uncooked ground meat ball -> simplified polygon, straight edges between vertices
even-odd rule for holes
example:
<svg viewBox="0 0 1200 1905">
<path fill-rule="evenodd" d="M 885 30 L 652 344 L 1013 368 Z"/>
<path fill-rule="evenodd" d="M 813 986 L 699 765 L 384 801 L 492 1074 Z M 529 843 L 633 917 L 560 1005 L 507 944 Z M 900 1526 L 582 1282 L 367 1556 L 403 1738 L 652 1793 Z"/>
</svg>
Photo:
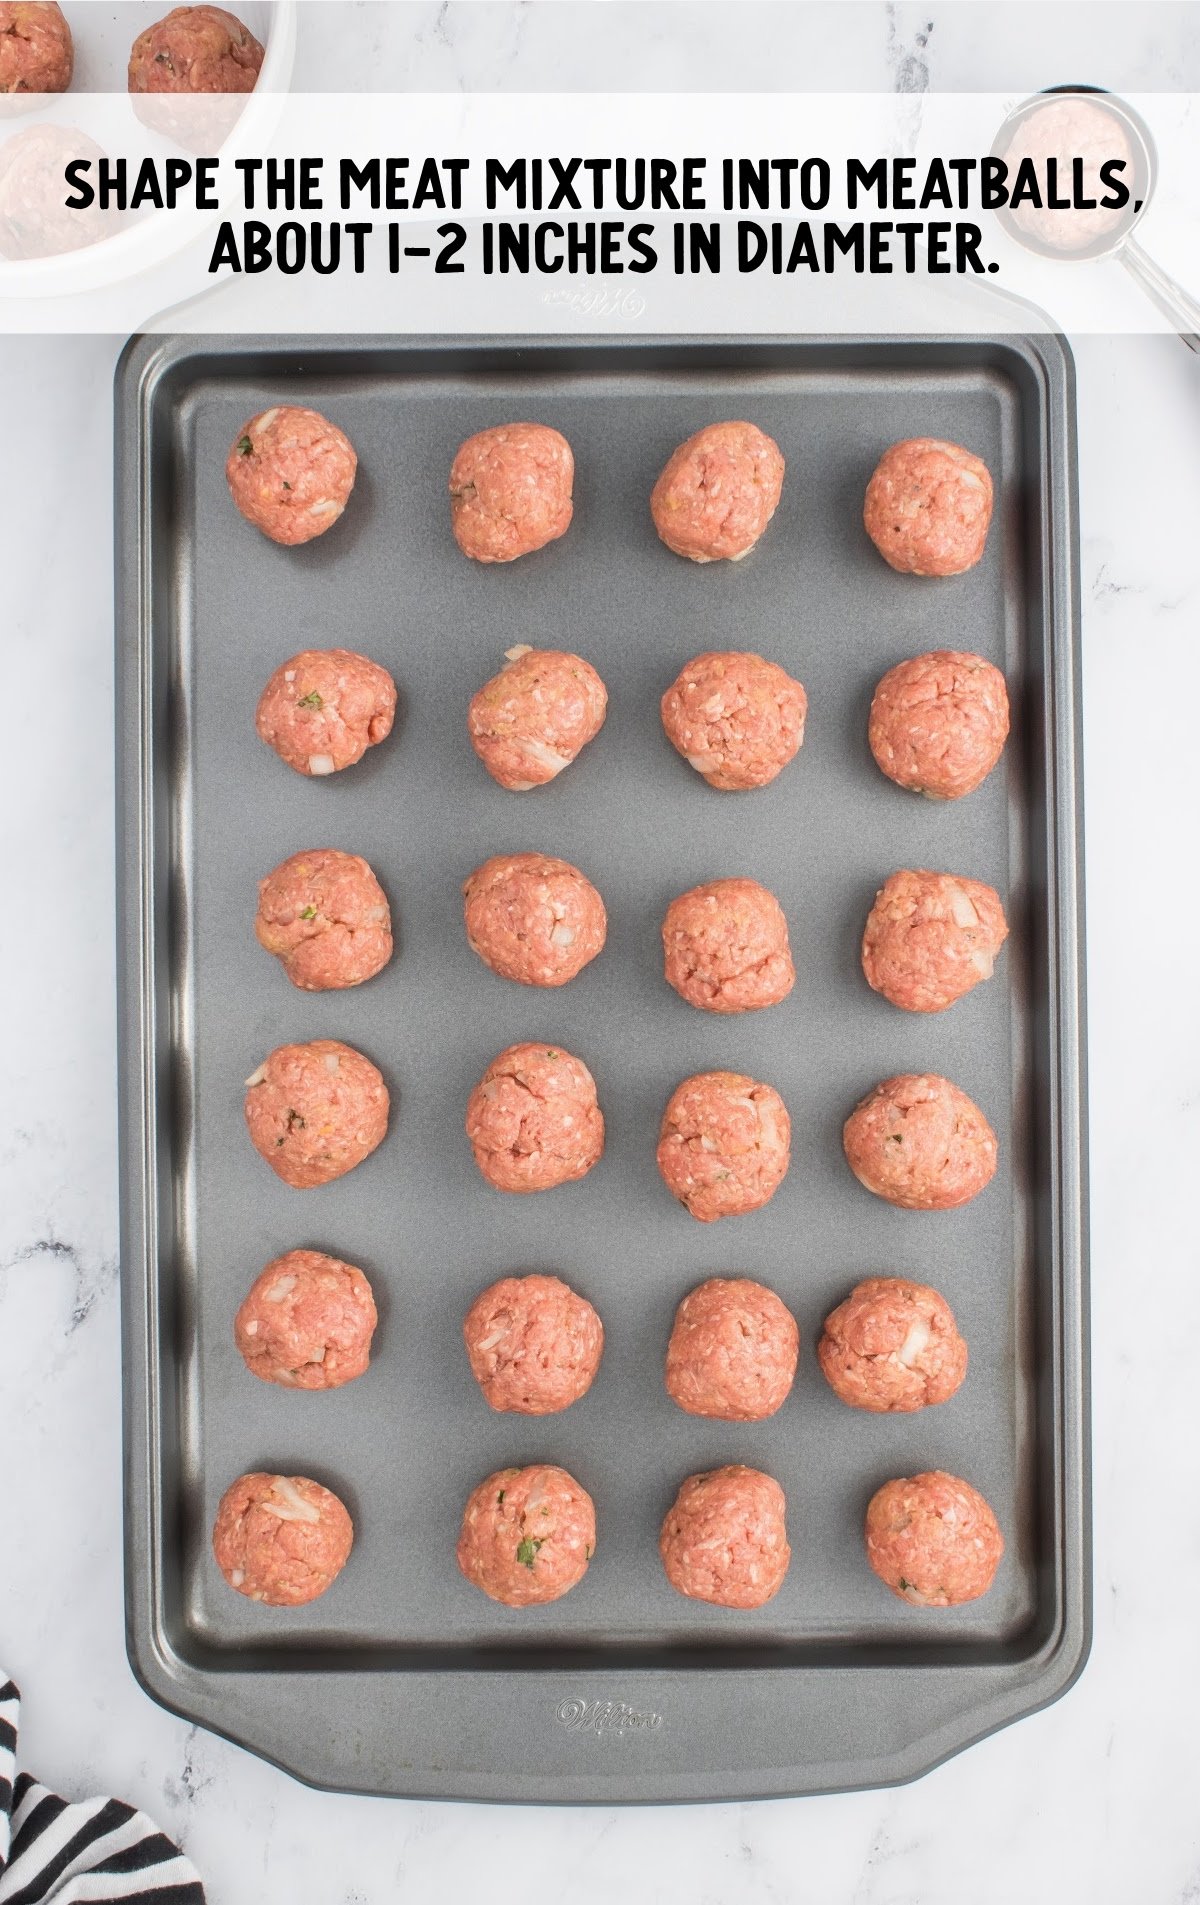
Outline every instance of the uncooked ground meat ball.
<svg viewBox="0 0 1200 1905">
<path fill-rule="evenodd" d="M 778 1483 L 769 1475 L 741 1465 L 732 1465 L 693 1475 L 685 1480 L 663 1523 L 659 1543 L 661 1559 L 670 1584 L 682 1595 L 726 1607 L 745 1610 L 761 1607 L 780 1590 L 792 1556 L 785 1527 L 785 1497 Z"/>
<path fill-rule="evenodd" d="M 369 864 L 363 858 L 331 848 L 295 854 L 260 881 L 255 933 L 262 947 L 279 958 L 293 986 L 312 991 L 353 987 L 376 975 L 391 958 L 393 948 L 389 904 Z"/>
<path fill-rule="evenodd" d="M 553 781 L 598 733 L 606 718 L 607 688 L 593 667 L 576 654 L 518 644 L 507 651 L 507 665 L 474 695 L 468 713 L 468 731 L 475 752 L 492 778 L 509 791 L 527 791 Z"/>
<path fill-rule="evenodd" d="M 688 663 L 662 698 L 661 717 L 668 740 L 710 786 L 721 791 L 743 791 L 768 785 L 796 755 L 803 740 L 808 701 L 803 686 L 777 665 L 752 652 L 703 652 Z"/>
<path fill-rule="evenodd" d="M 994 962 L 1009 933 L 1003 907 L 996 889 L 978 880 L 923 870 L 902 870 L 890 876 L 879 891 L 867 920 L 862 943 L 862 967 L 869 984 L 893 1004 L 908 1011 L 927 1013 L 943 1011 L 993 974 Z"/>
<path fill-rule="evenodd" d="M 570 981 L 604 948 L 607 927 L 606 912 L 601 895 L 575 866 L 552 856 L 529 853 L 490 858 L 472 873 L 464 884 L 464 917 L 468 943 L 489 968 L 503 978 L 538 987 L 558 987 Z"/>
<path fill-rule="evenodd" d="M 958 444 L 936 439 L 916 438 L 896 443 L 884 453 L 867 486 L 863 513 L 864 527 L 887 564 L 899 571 L 927 577 L 946 577 L 965 573 L 982 558 L 992 514 L 994 486 L 985 462 Z"/>
<path fill-rule="evenodd" d="M 754 1211 L 769 1202 L 787 1172 L 790 1159 L 790 1120 L 782 1099 L 774 1089 L 747 1076 L 722 1070 L 690 1076 L 675 1090 L 664 1113 L 657 1150 L 658 1168 L 669 1190 L 701 1222 Z"/>
<path fill-rule="evenodd" d="M 1073 94 L 1053 99 L 1021 117 L 1003 157 L 1011 172 L 1028 160 L 1045 179 L 1048 159 L 1056 159 L 1059 178 L 1071 177 L 1073 160 L 1078 159 L 1082 167 L 1080 196 L 1097 202 L 1110 194 L 1099 172 L 1106 161 L 1124 164 L 1123 179 L 1136 190 L 1134 156 L 1127 131 L 1119 117 L 1100 102 Z M 1107 238 L 1131 218 L 1130 208 L 1101 205 L 1057 208 L 1023 202 L 1007 214 L 1019 229 L 1037 241 L 1062 252 L 1076 252 Z"/>
<path fill-rule="evenodd" d="M 327 532 L 342 514 L 354 486 L 358 455 L 346 434 L 315 410 L 292 406 L 275 406 L 250 419 L 235 438 L 226 462 L 226 476 L 234 502 L 243 516 L 271 540 L 286 546 L 301 545 Z"/>
<path fill-rule="evenodd" d="M 604 1339 L 603 1325 L 593 1306 L 556 1276 L 534 1274 L 503 1278 L 480 1293 L 464 1318 L 463 1335 L 472 1372 L 490 1406 L 497 1411 L 537 1416 L 563 1411 L 581 1398 L 590 1388 L 600 1364 Z"/>
<path fill-rule="evenodd" d="M 74 50 L 70 27 L 59 5 L 25 0 L 0 0 L 0 95 L 65 92 L 70 86 L 74 67 Z"/>
<path fill-rule="evenodd" d="M 476 1163 L 483 1177 L 498 1190 L 519 1193 L 541 1191 L 584 1177 L 600 1158 L 604 1147 L 604 1120 L 597 1102 L 595 1082 L 584 1063 L 559 1047 L 527 1043 L 508 1047 L 492 1061 L 467 1102 L 466 1129 Z"/>
<path fill-rule="evenodd" d="M 733 1421 L 754 1421 L 773 1416 L 786 1400 L 795 1377 L 800 1337 L 795 1320 L 775 1292 L 747 1278 L 712 1278 L 691 1291 L 679 1305 L 667 1351 L 665 1379 L 668 1394 L 680 1408 L 693 1415 Z"/>
<path fill-rule="evenodd" d="M 494 1600 L 509 1607 L 522 1607 L 556 1601 L 581 1582 L 596 1546 L 595 1510 L 591 1497 L 567 1471 L 554 1465 L 535 1465 L 524 1468 L 504 1468 L 486 1477 L 468 1498 L 457 1548 L 458 1565 L 465 1578 Z"/>
<path fill-rule="evenodd" d="M 113 233 L 122 223 L 122 213 L 97 204 L 78 210 L 68 209 L 64 201 L 70 190 L 64 175 L 67 164 L 84 158 L 94 165 L 106 156 L 98 144 L 79 129 L 51 124 L 40 124 L 20 129 L 0 147 L 0 254 L 12 261 L 57 256 L 95 244 Z M 0 36 L 0 57 L 5 42 Z"/>
<path fill-rule="evenodd" d="M 234 15 L 214 5 L 180 6 L 140 34 L 132 45 L 128 66 L 128 90 L 132 93 L 248 93 L 253 91 L 265 56 L 263 46 Z"/>
<path fill-rule="evenodd" d="M 221 1497 L 212 1537 L 214 1557 L 228 1585 L 253 1601 L 280 1607 L 302 1606 L 323 1594 L 344 1567 L 352 1547 L 353 1531 L 350 1515 L 337 1495 L 309 1478 L 256 1472 L 241 1475 Z"/>
<path fill-rule="evenodd" d="M 455 454 L 449 478 L 452 530 L 464 555 L 485 563 L 505 563 L 537 550 L 565 534 L 571 522 L 574 460 L 569 443 L 557 430 L 541 424 L 522 422 L 481 431 L 466 440 Z"/>
<path fill-rule="evenodd" d="M 655 484 L 651 498 L 651 515 L 661 540 L 675 553 L 701 563 L 722 559 L 737 560 L 746 555 L 763 534 L 780 500 L 785 464 L 777 444 L 753 424 L 735 421 L 709 425 L 676 448 Z"/>
<path fill-rule="evenodd" d="M 311 1188 L 327 1183 L 355 1168 L 382 1142 L 388 1126 L 389 1094 L 380 1072 L 367 1057 L 339 1041 L 325 1039 L 277 1047 L 247 1080 L 245 1119 L 254 1147 L 280 1178 L 295 1188 Z"/>
<path fill-rule="evenodd" d="M 301 651 L 282 664 L 269 679 L 258 705 L 255 724 L 260 738 L 297 772 L 314 777 L 327 776 L 357 763 L 370 747 L 386 739 L 392 728 L 397 700 L 396 685 L 388 671 L 368 658 L 344 649 Z"/>
<path fill-rule="evenodd" d="M 999 759 L 1009 732 L 1010 714 L 1006 683 L 1000 670 L 977 654 L 955 651 L 932 651 L 899 663 L 883 676 L 876 689 L 869 717 L 869 745 L 882 772 L 899 786 L 935 799 L 958 799 L 972 792 L 982 783 Z"/>
<path fill-rule="evenodd" d="M 968 1351 L 947 1301 L 934 1289 L 903 1278 L 870 1278 L 858 1284 L 843 1303 L 827 1317 L 817 1351 L 822 1372 L 839 1398 L 848 1405 L 875 1413 L 910 1412 L 946 1401 L 959 1389 L 967 1371 Z"/>
<path fill-rule="evenodd" d="M 269 1263 L 254 1283 L 236 1314 L 234 1330 L 236 1344 L 250 1372 L 267 1382 L 310 1390 L 333 1389 L 358 1377 L 366 1371 L 378 1315 L 370 1285 L 361 1269 L 319 1251 L 297 1248 Z"/>
<path fill-rule="evenodd" d="M 662 926 L 666 980 L 687 1003 L 714 1013 L 734 1014 L 775 1005 L 788 996 L 795 982 L 786 919 L 778 901 L 768 890 L 749 878 L 734 878 L 705 883 L 675 898 L 669 907 Z"/>
<path fill-rule="evenodd" d="M 920 1210 L 950 1209 L 969 1202 L 991 1181 L 997 1166 L 997 1138 L 981 1110 L 965 1093 L 943 1076 L 907 1074 L 883 1080 L 861 1101 L 844 1125 L 843 1140 L 846 1157 L 857 1179 L 870 1191 L 899 1207 Z"/>
<path fill-rule="evenodd" d="M 919 1607 L 949 1607 L 976 1600 L 990 1589 L 1004 1551 L 1004 1540 L 993 1511 L 982 1495 L 964 1480 L 939 1470 L 886 1482 L 872 1497 L 866 1512 L 865 1531 L 867 1558 L 873 1570 L 895 1595 Z"/>
</svg>

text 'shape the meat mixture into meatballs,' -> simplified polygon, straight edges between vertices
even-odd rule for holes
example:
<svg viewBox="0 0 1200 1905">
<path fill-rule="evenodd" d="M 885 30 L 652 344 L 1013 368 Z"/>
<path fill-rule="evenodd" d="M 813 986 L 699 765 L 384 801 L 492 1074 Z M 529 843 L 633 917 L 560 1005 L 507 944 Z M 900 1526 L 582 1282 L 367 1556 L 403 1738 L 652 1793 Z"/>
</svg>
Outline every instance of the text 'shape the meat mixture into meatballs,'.
<svg viewBox="0 0 1200 1905">
<path fill-rule="evenodd" d="M 457 1547 L 458 1565 L 465 1578 L 495 1601 L 515 1609 L 559 1600 L 582 1580 L 596 1547 L 595 1511 L 591 1497 L 567 1471 L 554 1465 L 535 1465 L 523 1468 L 504 1468 L 486 1477 L 468 1498 Z"/>
<path fill-rule="evenodd" d="M 251 1600 L 275 1607 L 294 1607 L 309 1603 L 325 1593 L 345 1565 L 353 1544 L 353 1528 L 349 1512 L 333 1492 L 307 1477 L 254 1472 L 240 1476 L 225 1493 L 219 1506 L 211 1541 L 215 1559 L 228 1585 Z"/>
<path fill-rule="evenodd" d="M 651 497 L 651 515 L 660 538 L 673 553 L 700 563 L 742 559 L 759 540 L 775 512 L 781 494 L 785 464 L 777 444 L 753 424 L 735 421 L 709 425 L 676 448 L 656 482 Z"/>
<path fill-rule="evenodd" d="M 981 1110 L 965 1093 L 943 1076 L 906 1074 L 883 1080 L 856 1107 L 843 1128 L 845 1155 L 858 1181 L 868 1190 L 899 1207 L 916 1210 L 952 1209 L 970 1201 L 990 1183 L 998 1163 L 997 1137 Z"/>
<path fill-rule="evenodd" d="M 685 1002 L 712 1013 L 733 1014 L 770 1007 L 786 998 L 795 984 L 786 918 L 775 896 L 751 878 L 734 878 L 705 883 L 675 898 L 669 907 L 662 926 L 665 979 Z"/>
<path fill-rule="evenodd" d="M 497 976 L 526 985 L 551 989 L 568 983 L 603 949 L 607 928 L 606 910 L 600 894 L 576 867 L 552 856 L 528 853 L 491 858 L 474 871 L 463 885 L 466 936 L 471 949 Z"/>
<path fill-rule="evenodd" d="M 980 786 L 1000 758 L 1010 729 L 1010 709 L 1005 679 L 1000 670 L 977 654 L 955 651 L 932 651 L 898 663 L 880 679 L 870 709 L 868 736 L 872 753 L 883 774 L 905 790 L 942 800 L 960 799 Z"/>
<path fill-rule="evenodd" d="M 128 65 L 128 90 L 132 93 L 205 94 L 248 93 L 254 90 L 265 56 L 263 47 L 235 15 L 214 5 L 180 6 L 140 34 L 133 44 Z"/>
<path fill-rule="evenodd" d="M 263 948 L 278 957 L 289 980 L 298 988 L 310 991 L 346 989 L 372 978 L 388 963 L 393 951 L 390 910 L 381 886 L 366 859 L 331 848 L 294 854 L 260 881 L 255 933 Z"/>
<path fill-rule="evenodd" d="M 296 1248 L 270 1263 L 255 1281 L 235 1316 L 235 1343 L 252 1375 L 281 1386 L 313 1390 L 334 1389 L 362 1375 L 368 1367 L 377 1311 L 370 1284 L 361 1269 L 319 1251 Z"/>
<path fill-rule="evenodd" d="M 658 1168 L 670 1192 L 701 1222 L 752 1212 L 766 1204 L 781 1184 L 790 1163 L 790 1119 L 782 1099 L 773 1088 L 745 1075 L 718 1071 L 697 1074 L 683 1081 L 670 1098 L 663 1118 L 657 1150 Z"/>
<path fill-rule="evenodd" d="M 807 708 L 805 688 L 777 665 L 752 652 L 703 652 L 688 663 L 662 698 L 661 717 L 667 739 L 710 786 L 720 791 L 746 791 L 771 783 L 798 752 L 803 740 Z"/>
<path fill-rule="evenodd" d="M 70 27 L 60 5 L 23 0 L 0 0 L 0 95 L 64 93 L 70 86 L 74 68 L 74 48 Z"/>
<path fill-rule="evenodd" d="M 509 791 L 528 791 L 553 781 L 598 734 L 607 714 L 607 689 L 593 667 L 576 654 L 519 644 L 508 650 L 506 666 L 474 695 L 468 711 L 468 730 L 474 751 L 492 778 Z"/>
<path fill-rule="evenodd" d="M 685 1479 L 662 1525 L 659 1546 L 663 1566 L 671 1586 L 687 1597 L 733 1609 L 750 1610 L 762 1606 L 776 1594 L 784 1581 L 791 1558 L 785 1523 L 786 1499 L 777 1481 L 765 1473 L 740 1465 L 729 1465 Z"/>
<path fill-rule="evenodd" d="M 396 684 L 388 671 L 370 659 L 345 649 L 301 651 L 282 664 L 269 679 L 257 707 L 256 726 L 259 736 L 291 768 L 305 776 L 324 777 L 356 764 L 369 748 L 385 740 L 392 730 L 397 701 Z"/>
<path fill-rule="evenodd" d="M 277 1176 L 295 1188 L 311 1188 L 326 1184 L 355 1168 L 383 1141 L 388 1126 L 389 1094 L 379 1070 L 367 1057 L 340 1041 L 323 1039 L 277 1047 L 247 1080 L 245 1117 L 252 1143 Z"/>
<path fill-rule="evenodd" d="M 580 1179 L 596 1165 L 604 1149 L 604 1120 L 597 1101 L 595 1081 L 583 1062 L 558 1046 L 524 1043 L 507 1048 L 492 1061 L 467 1101 L 466 1130 L 477 1166 L 486 1181 L 498 1190 L 515 1193 L 538 1192 Z"/>
<path fill-rule="evenodd" d="M 285 546 L 299 546 L 327 532 L 342 515 L 354 486 L 358 457 L 346 433 L 314 410 L 291 406 L 275 406 L 250 419 L 234 439 L 226 463 L 226 476 L 234 502 L 242 515 L 272 541 Z"/>
<path fill-rule="evenodd" d="M 960 1387 L 967 1371 L 968 1351 L 947 1301 L 933 1288 L 902 1278 L 872 1278 L 861 1282 L 827 1318 L 817 1351 L 821 1369 L 834 1392 L 845 1404 L 874 1413 L 907 1413 L 947 1401 Z"/>
<path fill-rule="evenodd" d="M 924 577 L 948 577 L 963 574 L 982 559 L 993 509 L 993 484 L 988 468 L 980 458 L 956 443 L 919 437 L 896 443 L 884 453 L 867 486 L 863 515 L 865 529 L 886 562 L 895 570 Z"/>
<path fill-rule="evenodd" d="M 667 1350 L 665 1376 L 667 1392 L 678 1406 L 691 1415 L 731 1421 L 757 1421 L 773 1416 L 786 1401 L 796 1374 L 800 1333 L 793 1317 L 776 1293 L 749 1278 L 712 1278 L 691 1291 L 679 1305 Z"/>
<path fill-rule="evenodd" d="M 483 563 L 505 563 L 536 551 L 565 534 L 572 520 L 574 460 L 570 445 L 558 430 L 538 423 L 522 422 L 484 430 L 465 440 L 454 457 L 449 480 L 452 530 L 459 548 L 466 556 Z"/>
<path fill-rule="evenodd" d="M 488 1404 L 496 1411 L 536 1416 L 561 1412 L 589 1391 L 600 1364 L 604 1340 L 603 1324 L 592 1305 L 560 1279 L 551 1275 L 532 1274 L 503 1278 L 480 1293 L 466 1314 L 462 1330 L 471 1370 Z"/>
<path fill-rule="evenodd" d="M 895 1006 L 917 1013 L 942 1012 L 989 977 L 1009 931 L 1000 897 L 993 887 L 975 879 L 921 870 L 902 870 L 890 876 L 878 893 L 866 923 L 861 952 L 863 972 L 870 986 Z"/>
<path fill-rule="evenodd" d="M 874 1572 L 895 1595 L 918 1607 L 950 1607 L 973 1601 L 989 1591 L 1004 1551 L 1004 1539 L 993 1511 L 983 1496 L 964 1480 L 939 1470 L 897 1479 L 884 1484 L 871 1499 L 865 1515 L 866 1556 Z"/>
</svg>

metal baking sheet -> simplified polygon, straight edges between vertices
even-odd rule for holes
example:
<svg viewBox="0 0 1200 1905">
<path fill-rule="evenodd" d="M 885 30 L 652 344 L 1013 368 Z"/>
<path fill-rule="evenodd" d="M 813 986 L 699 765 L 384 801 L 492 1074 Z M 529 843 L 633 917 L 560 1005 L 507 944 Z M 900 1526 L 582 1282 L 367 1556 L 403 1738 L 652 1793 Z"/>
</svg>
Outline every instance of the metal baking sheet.
<svg viewBox="0 0 1200 1905">
<path fill-rule="evenodd" d="M 1073 382 L 1066 346 L 1051 336 L 1009 339 L 548 342 L 139 339 L 126 351 L 117 381 L 123 1026 L 121 1087 L 127 1450 L 127 1588 L 130 1659 L 155 1698 L 321 1785 L 380 1793 L 552 1801 L 690 1800 L 809 1792 L 901 1780 L 1065 1690 L 1085 1659 L 1089 1627 Z M 904 796 L 873 767 L 864 736 L 872 685 L 897 658 L 938 645 L 979 649 L 1006 669 L 1016 713 L 1005 763 L 970 800 L 944 805 Z M 593 1068 L 609 1129 L 605 1159 L 582 1184 L 523 1199 L 493 1193 L 476 1174 L 461 1127 L 467 1091 L 500 1048 L 531 1036 L 565 1044 Z M 861 980 L 857 942 L 876 885 L 903 865 L 961 870 L 1000 887 L 1014 930 L 994 980 L 934 1019 L 894 1011 Z M 841 1121 L 874 1081 L 908 1069 L 944 1071 L 979 1100 L 1001 1135 L 1001 1169 L 988 1191 L 956 1213 L 903 1213 L 860 1190 L 840 1154 Z M 242 1081 L 280 1041 L 343 1037 L 379 1063 L 394 1095 L 391 1132 L 367 1163 L 330 1187 L 300 1194 L 274 1179 L 247 1143 Z M 822 1318 L 860 1276 L 882 1270 L 914 1274 L 946 1292 L 971 1347 L 969 1380 L 949 1405 L 896 1420 L 846 1410 L 822 1381 L 813 1353 Z M 326 1247 L 369 1271 L 382 1309 L 371 1372 L 328 1396 L 277 1391 L 248 1377 L 232 1344 L 233 1310 L 265 1261 L 295 1245 Z M 772 1204 L 752 1216 L 700 1227 L 666 1194 L 653 1160 L 661 1109 L 681 1077 L 712 1065 L 745 1070 L 778 1086 L 794 1120 L 793 1167 Z M 518 1613 L 494 1605 L 458 1577 L 452 1552 L 465 1494 L 492 1467 L 538 1458 L 562 1462 L 596 1498 L 599 1550 L 583 1584 L 556 1605 Z M 485 1282 L 522 1267 L 557 1270 L 595 1302 L 608 1331 L 604 1365 L 589 1397 L 559 1418 L 493 1416 L 474 1387 L 460 1343 L 463 1310 Z M 731 1426 L 684 1417 L 665 1396 L 661 1362 L 676 1303 L 703 1276 L 732 1270 L 765 1280 L 798 1314 L 804 1347 L 794 1397 L 767 1423 Z M 664 742 L 659 695 L 693 653 L 727 645 L 762 650 L 806 683 L 811 715 L 802 754 L 769 790 L 737 797 L 710 792 Z M 380 978 L 348 994 L 300 995 L 252 937 L 256 880 L 290 852 L 324 844 L 365 853 L 398 915 L 398 955 Z M 459 883 L 492 852 L 544 848 L 578 863 L 606 896 L 611 930 L 605 953 L 565 990 L 543 994 L 494 978 L 465 946 Z M 675 1596 L 657 1560 L 656 1530 L 682 1476 L 730 1459 L 767 1468 L 785 1487 L 794 1560 L 780 1595 L 751 1615 Z M 995 1505 L 1009 1548 L 992 1593 L 966 1608 L 919 1612 L 888 1595 L 864 1563 L 861 1514 L 880 1481 L 933 1466 L 965 1474 Z M 311 1473 L 347 1500 L 358 1538 L 344 1575 L 310 1608 L 271 1611 L 234 1596 L 217 1575 L 207 1541 L 219 1494 L 242 1469 Z M 888 442 L 942 434 L 980 451 L 998 478 L 998 511 L 984 562 L 962 579 L 928 583 L 888 571 L 860 528 L 863 484 Z M 603 734 L 552 787 L 517 798 L 489 781 L 464 735 L 467 699 L 517 641 L 578 649 L 600 669 L 612 697 Z M 554 422 L 577 453 L 576 520 L 564 540 L 507 568 L 465 562 L 449 535 L 445 476 L 464 435 L 518 416 Z M 783 901 L 800 977 L 783 1006 L 727 1021 L 691 1010 L 662 981 L 659 923 L 670 897 L 702 879 L 746 873 Z M 650 486 L 672 447 L 705 421 L 744 414 L 777 437 L 788 462 L 782 504 L 760 547 L 743 565 L 694 566 L 663 550 L 647 517 Z M 224 486 L 223 456 L 244 417 L 276 400 L 316 404 L 347 429 L 360 454 L 358 485 L 342 523 L 306 549 L 276 548 L 238 518 Z M 256 740 L 252 712 L 267 674 L 299 647 L 360 648 L 395 672 L 402 707 L 393 739 L 334 780 L 304 782 Z"/>
</svg>

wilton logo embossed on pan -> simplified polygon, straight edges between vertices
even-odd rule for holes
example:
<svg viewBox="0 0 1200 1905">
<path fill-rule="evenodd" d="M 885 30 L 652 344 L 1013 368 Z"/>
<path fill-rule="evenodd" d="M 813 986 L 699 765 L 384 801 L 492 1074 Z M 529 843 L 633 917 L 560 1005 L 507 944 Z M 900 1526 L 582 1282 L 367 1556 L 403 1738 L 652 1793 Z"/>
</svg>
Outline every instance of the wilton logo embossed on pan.
<svg viewBox="0 0 1200 1905">
<path fill-rule="evenodd" d="M 577 1733 L 614 1734 L 621 1736 L 628 1732 L 650 1732 L 662 1727 L 662 1715 L 655 1712 L 647 1713 L 639 1711 L 622 1702 L 590 1701 L 577 1698 L 567 1698 L 560 1703 L 556 1711 L 557 1721 L 567 1730 Z"/>
</svg>

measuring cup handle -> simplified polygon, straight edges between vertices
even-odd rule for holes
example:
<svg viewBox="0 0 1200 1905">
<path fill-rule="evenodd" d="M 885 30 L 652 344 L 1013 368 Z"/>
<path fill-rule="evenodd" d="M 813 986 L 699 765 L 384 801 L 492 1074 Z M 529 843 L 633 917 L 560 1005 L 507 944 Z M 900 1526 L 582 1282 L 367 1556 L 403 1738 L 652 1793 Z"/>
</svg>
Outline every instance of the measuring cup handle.
<svg viewBox="0 0 1200 1905">
<path fill-rule="evenodd" d="M 1182 339 L 1193 351 L 1200 353 L 1200 304 L 1167 274 L 1131 237 L 1126 242 L 1120 253 L 1121 260 L 1140 286 L 1177 329 Z"/>
</svg>

